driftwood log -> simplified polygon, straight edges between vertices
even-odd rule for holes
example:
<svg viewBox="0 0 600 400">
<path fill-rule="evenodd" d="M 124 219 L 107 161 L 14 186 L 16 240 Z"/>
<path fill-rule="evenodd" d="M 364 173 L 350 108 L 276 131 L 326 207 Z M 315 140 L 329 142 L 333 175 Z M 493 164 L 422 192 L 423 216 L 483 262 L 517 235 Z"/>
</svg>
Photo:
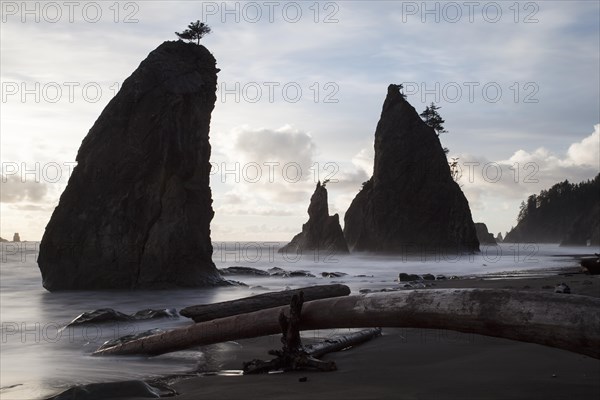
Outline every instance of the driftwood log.
<svg viewBox="0 0 600 400">
<path fill-rule="evenodd" d="M 293 295 L 289 309 L 289 318 L 282 310 L 279 315 L 279 323 L 282 333 L 281 341 L 283 346 L 281 350 L 272 350 L 268 353 L 277 357 L 269 361 L 265 361 L 257 359 L 244 363 L 243 368 L 244 374 L 254 374 L 265 373 L 276 370 L 291 371 L 306 370 L 329 371 L 333 371 L 337 369 L 336 365 L 333 361 L 325 362 L 313 357 L 305 351 L 301 341 L 300 330 L 301 313 L 303 304 L 303 293 L 301 290 L 298 295 Z"/>
<path fill-rule="evenodd" d="M 338 369 L 334 361 L 325 362 L 318 359 L 327 353 L 339 351 L 352 346 L 358 345 L 373 338 L 381 335 L 381 328 L 371 328 L 325 340 L 308 346 L 302 345 L 300 334 L 300 322 L 302 317 L 301 313 L 303 302 L 302 292 L 292 297 L 288 318 L 282 310 L 279 316 L 279 322 L 282 332 L 281 342 L 283 346 L 281 350 L 270 350 L 268 353 L 277 357 L 267 362 L 257 359 L 243 363 L 244 374 L 252 374 L 265 373 L 276 370 L 291 371 L 305 370 L 332 371 Z"/>
<path fill-rule="evenodd" d="M 323 285 L 307 287 L 298 289 L 266 293 L 235 300 L 209 304 L 191 306 L 180 310 L 180 315 L 191 318 L 196 322 L 203 322 L 215 319 L 253 312 L 274 307 L 289 305 L 293 296 L 299 294 L 301 290 L 304 294 L 304 301 L 309 301 L 333 297 L 346 296 L 351 292 L 349 287 L 341 284 L 332 284 L 328 285 Z"/>
<path fill-rule="evenodd" d="M 500 289 L 437 289 L 433 290 L 415 290 L 342 297 L 312 301 L 304 304 L 301 325 L 301 330 L 365 327 L 406 327 L 444 329 L 479 334 L 535 343 L 563 349 L 590 356 L 600 359 L 600 299 L 586 296 Z M 285 307 L 277 307 L 250 313 L 199 323 L 96 351 L 95 355 L 110 355 L 141 354 L 156 355 L 192 347 L 233 340 L 275 334 L 281 331 L 276 318 Z"/>
<path fill-rule="evenodd" d="M 304 348 L 307 353 L 316 358 L 319 358 L 328 353 L 340 351 L 347 348 L 359 345 L 376 337 L 380 336 L 382 333 L 382 328 L 367 328 L 359 331 L 333 337 L 314 344 L 305 345 Z"/>
</svg>

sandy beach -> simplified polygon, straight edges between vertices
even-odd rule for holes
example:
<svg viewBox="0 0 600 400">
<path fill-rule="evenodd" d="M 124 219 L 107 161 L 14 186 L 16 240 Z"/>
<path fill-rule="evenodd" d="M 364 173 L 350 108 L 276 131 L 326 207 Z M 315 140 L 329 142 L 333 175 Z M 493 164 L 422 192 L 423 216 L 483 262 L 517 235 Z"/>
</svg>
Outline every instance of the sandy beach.
<svg viewBox="0 0 600 400">
<path fill-rule="evenodd" d="M 167 384 L 177 399 L 324 399 L 579 399 L 594 399 L 600 397 L 600 360 L 567 351 L 534 344 L 472 334 L 441 330 L 402 328 L 384 328 L 383 335 L 357 347 L 326 355 L 322 359 L 335 361 L 339 370 L 333 372 L 297 372 L 246 376 L 240 375 L 243 362 L 257 358 L 269 359 L 268 350 L 280 348 L 279 335 L 219 344 L 199 348 L 204 354 L 203 370 L 186 377 L 166 377 L 149 383 Z M 537 290 L 553 292 L 556 284 L 565 283 L 570 287 L 572 294 L 600 297 L 600 276 L 592 276 L 571 269 L 557 274 L 537 277 L 469 278 L 433 282 L 432 288 L 501 288 L 519 290 Z M 306 344 L 349 331 L 348 329 L 303 332 L 303 339 Z M 142 397 L 118 397 L 134 400 Z"/>
<path fill-rule="evenodd" d="M 387 328 L 383 330 L 383 336 L 355 348 L 325 356 L 325 360 L 335 360 L 339 371 L 328 373 L 292 373 L 252 376 L 204 376 L 181 380 L 171 386 L 179 394 L 178 399 L 239 399 L 248 397 L 270 399 L 538 399 L 591 399 L 600 397 L 600 360 L 569 352 L 539 345 L 471 334 L 440 330 Z M 524 278 L 490 279 L 477 278 L 435 281 L 435 288 L 505 288 L 517 290 L 534 290 L 553 291 L 557 284 L 565 282 L 574 294 L 600 297 L 600 277 L 587 275 L 574 270 L 560 275 Z M 220 360 L 222 370 L 240 370 L 242 362 L 257 358 L 267 359 L 266 349 L 279 347 L 278 337 L 269 337 L 256 340 L 241 341 L 227 358 Z M 329 331 L 315 333 L 310 331 L 304 334 L 309 340 L 317 335 L 330 335 Z M 307 377 L 306 383 L 298 380 Z"/>
</svg>

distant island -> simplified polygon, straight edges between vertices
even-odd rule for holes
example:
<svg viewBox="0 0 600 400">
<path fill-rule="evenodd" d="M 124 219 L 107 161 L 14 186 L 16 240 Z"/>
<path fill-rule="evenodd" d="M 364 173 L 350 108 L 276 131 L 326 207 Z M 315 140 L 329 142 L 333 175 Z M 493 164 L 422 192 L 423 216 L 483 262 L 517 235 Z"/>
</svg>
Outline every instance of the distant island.
<svg viewBox="0 0 600 400">
<path fill-rule="evenodd" d="M 594 179 L 575 184 L 571 183 L 567 180 L 556 184 L 547 190 L 543 190 L 538 194 L 531 194 L 527 200 L 521 203 L 517 226 L 512 229 L 505 237 L 504 242 L 520 242 L 559 243 L 563 245 L 577 245 L 582 246 L 589 245 L 600 246 L 600 173 Z"/>
</svg>

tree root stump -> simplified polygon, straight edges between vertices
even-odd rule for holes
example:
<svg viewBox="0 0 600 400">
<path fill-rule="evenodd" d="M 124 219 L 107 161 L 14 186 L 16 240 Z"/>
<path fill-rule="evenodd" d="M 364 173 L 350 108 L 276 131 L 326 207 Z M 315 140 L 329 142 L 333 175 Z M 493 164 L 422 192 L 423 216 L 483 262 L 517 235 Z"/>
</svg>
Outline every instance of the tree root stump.
<svg viewBox="0 0 600 400">
<path fill-rule="evenodd" d="M 288 318 L 282 310 L 279 316 L 279 323 L 282 333 L 281 341 L 283 346 L 281 350 L 270 350 L 268 353 L 277 357 L 269 361 L 265 361 L 256 359 L 243 364 L 243 368 L 244 374 L 253 374 L 266 373 L 277 370 L 288 371 L 313 370 L 316 371 L 335 371 L 337 368 L 335 362 L 331 361 L 327 362 L 318 359 L 309 354 L 304 348 L 301 341 L 300 334 L 300 321 L 303 302 L 303 291 L 292 297 L 290 307 L 290 315 Z"/>
</svg>

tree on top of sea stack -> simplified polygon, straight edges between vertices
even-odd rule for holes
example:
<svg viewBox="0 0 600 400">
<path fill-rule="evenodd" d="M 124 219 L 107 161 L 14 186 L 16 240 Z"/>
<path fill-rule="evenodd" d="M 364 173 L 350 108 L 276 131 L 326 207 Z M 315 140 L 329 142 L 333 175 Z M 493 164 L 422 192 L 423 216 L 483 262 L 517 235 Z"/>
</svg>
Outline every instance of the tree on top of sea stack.
<svg viewBox="0 0 600 400">
<path fill-rule="evenodd" d="M 187 40 L 191 42 L 196 40 L 198 45 L 200 44 L 200 39 L 207 34 L 211 33 L 211 28 L 207 25 L 197 20 L 196 22 L 192 22 L 188 25 L 188 29 L 187 29 L 180 33 L 175 31 L 175 34 L 181 39 Z"/>
<path fill-rule="evenodd" d="M 441 108 L 437 106 L 432 102 L 420 115 L 424 122 L 435 130 L 436 134 L 439 136 L 440 133 L 447 133 L 443 125 L 445 121 L 440 115 L 437 110 Z"/>
</svg>

